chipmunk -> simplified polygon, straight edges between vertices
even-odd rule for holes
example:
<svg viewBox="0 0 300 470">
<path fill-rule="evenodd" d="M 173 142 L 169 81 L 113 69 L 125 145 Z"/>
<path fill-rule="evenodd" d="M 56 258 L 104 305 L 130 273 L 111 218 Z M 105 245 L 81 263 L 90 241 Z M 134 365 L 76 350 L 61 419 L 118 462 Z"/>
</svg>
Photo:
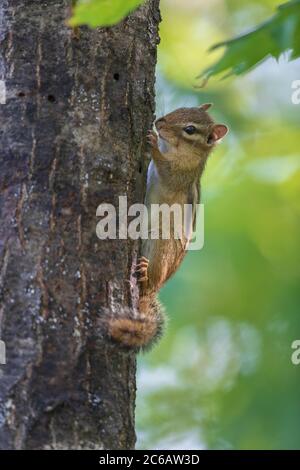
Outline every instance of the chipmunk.
<svg viewBox="0 0 300 470">
<path fill-rule="evenodd" d="M 112 339 L 128 349 L 137 351 L 149 348 L 162 334 L 165 321 L 163 310 L 155 295 L 159 290 L 178 268 L 186 253 L 186 249 L 196 222 L 196 208 L 200 201 L 200 181 L 208 157 L 217 142 L 227 134 L 229 128 L 223 124 L 216 124 L 207 112 L 212 104 L 204 104 L 198 107 L 186 108 L 180 108 L 155 121 L 155 131 L 149 131 L 148 139 L 151 149 L 152 159 L 148 168 L 147 185 L 145 200 L 146 208 L 151 211 L 151 204 L 178 204 L 183 208 L 185 204 L 190 204 L 192 209 L 188 223 L 191 226 L 176 238 L 171 229 L 169 239 L 163 239 L 160 229 L 158 239 L 151 239 L 151 236 L 142 241 L 141 255 L 136 268 L 140 285 L 139 311 L 137 316 L 132 315 L 128 316 L 121 315 L 117 318 L 111 319 L 109 325 L 109 334 Z M 150 217 L 149 228 L 149 235 L 153 229 Z"/>
</svg>

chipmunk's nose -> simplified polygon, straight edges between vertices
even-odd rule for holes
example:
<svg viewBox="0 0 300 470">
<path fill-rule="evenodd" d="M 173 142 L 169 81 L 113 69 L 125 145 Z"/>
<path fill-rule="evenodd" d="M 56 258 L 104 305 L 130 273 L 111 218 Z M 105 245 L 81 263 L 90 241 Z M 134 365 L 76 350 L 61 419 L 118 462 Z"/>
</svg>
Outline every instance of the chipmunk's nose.
<svg viewBox="0 0 300 470">
<path fill-rule="evenodd" d="M 163 125 L 165 121 L 165 119 L 164 118 L 160 118 L 155 121 L 155 126 L 158 131 L 160 130 L 160 129 Z"/>
</svg>

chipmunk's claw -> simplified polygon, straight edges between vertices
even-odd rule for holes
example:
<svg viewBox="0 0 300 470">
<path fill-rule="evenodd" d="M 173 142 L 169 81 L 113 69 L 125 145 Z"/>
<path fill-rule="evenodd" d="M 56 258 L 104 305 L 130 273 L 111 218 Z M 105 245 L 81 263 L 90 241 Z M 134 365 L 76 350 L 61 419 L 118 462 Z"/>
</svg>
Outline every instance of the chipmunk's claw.
<svg viewBox="0 0 300 470">
<path fill-rule="evenodd" d="M 136 273 L 138 273 L 138 281 L 140 282 L 144 282 L 148 280 L 148 270 L 149 260 L 145 257 L 141 257 L 140 259 L 139 257 L 138 263 L 136 267 Z"/>
<path fill-rule="evenodd" d="M 147 136 L 147 140 L 150 145 L 155 148 L 159 147 L 158 146 L 158 137 L 156 133 L 152 130 L 148 132 Z"/>
</svg>

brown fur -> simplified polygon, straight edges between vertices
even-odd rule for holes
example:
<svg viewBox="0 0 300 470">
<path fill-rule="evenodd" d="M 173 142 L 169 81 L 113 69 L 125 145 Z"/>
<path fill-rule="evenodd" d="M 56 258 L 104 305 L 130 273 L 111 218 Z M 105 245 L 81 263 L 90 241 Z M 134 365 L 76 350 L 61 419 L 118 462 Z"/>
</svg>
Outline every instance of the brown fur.
<svg viewBox="0 0 300 470">
<path fill-rule="evenodd" d="M 124 349 L 136 351 L 145 350 L 152 346 L 154 342 L 158 340 L 163 333 L 164 324 L 165 324 L 163 308 L 155 297 L 154 296 L 141 299 L 139 307 L 140 309 L 138 318 L 134 318 L 129 315 L 125 317 L 121 315 L 116 318 L 110 318 L 108 322 L 108 335 L 113 341 L 121 345 Z"/>
</svg>

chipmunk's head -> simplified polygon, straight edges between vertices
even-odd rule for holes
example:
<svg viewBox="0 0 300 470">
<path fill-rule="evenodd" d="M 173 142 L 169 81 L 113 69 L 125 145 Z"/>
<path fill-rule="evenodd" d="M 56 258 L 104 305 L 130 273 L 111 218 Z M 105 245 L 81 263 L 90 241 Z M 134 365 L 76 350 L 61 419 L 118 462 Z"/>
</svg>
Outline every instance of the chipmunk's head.
<svg viewBox="0 0 300 470">
<path fill-rule="evenodd" d="M 216 143 L 226 135 L 228 131 L 228 127 L 223 124 L 216 124 L 206 111 L 213 105 L 209 104 L 204 104 L 198 107 L 186 108 L 180 108 L 155 121 L 155 126 L 160 138 L 159 141 L 160 151 L 164 153 L 172 153 L 180 155 L 187 155 L 192 156 L 196 159 L 206 158 Z"/>
</svg>

